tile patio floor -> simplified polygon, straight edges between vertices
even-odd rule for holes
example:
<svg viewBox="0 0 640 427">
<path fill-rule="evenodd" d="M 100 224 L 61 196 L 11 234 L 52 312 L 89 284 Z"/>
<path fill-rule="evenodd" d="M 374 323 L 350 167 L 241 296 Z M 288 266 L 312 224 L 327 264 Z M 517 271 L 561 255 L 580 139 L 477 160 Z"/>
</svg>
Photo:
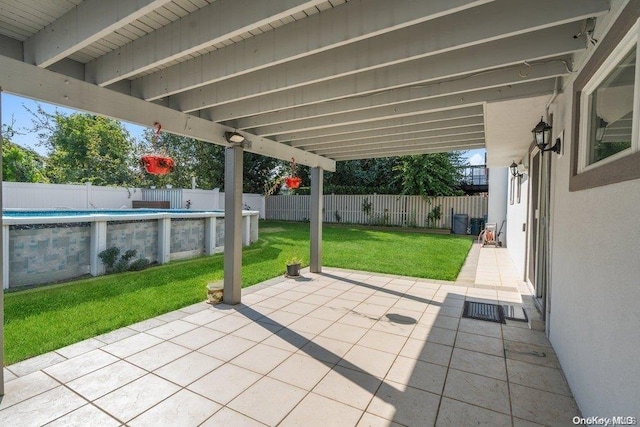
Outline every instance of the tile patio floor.
<svg viewBox="0 0 640 427">
<path fill-rule="evenodd" d="M 528 329 L 527 323 L 510 322 L 506 325 L 460 318 L 464 300 L 521 302 L 517 279 L 505 249 L 474 247 L 459 282 L 443 282 L 325 268 L 322 274 L 305 273 L 302 280 L 278 278 L 245 290 L 241 306 L 196 304 L 5 368 L 6 394 L 0 404 L 0 426 L 123 426 L 456 426 L 479 425 L 501 426 L 572 425 L 571 418 L 579 413 L 553 351 L 543 332 Z"/>
</svg>

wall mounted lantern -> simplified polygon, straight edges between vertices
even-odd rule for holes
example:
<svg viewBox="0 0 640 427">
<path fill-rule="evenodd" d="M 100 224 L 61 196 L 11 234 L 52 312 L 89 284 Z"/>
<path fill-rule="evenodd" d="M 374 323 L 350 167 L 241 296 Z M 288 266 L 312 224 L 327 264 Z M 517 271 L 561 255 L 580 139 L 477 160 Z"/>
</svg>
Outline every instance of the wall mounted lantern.
<svg viewBox="0 0 640 427">
<path fill-rule="evenodd" d="M 516 192 L 517 192 L 517 203 L 519 204 L 521 201 L 521 194 L 522 178 L 524 174 L 520 171 L 524 170 L 523 165 L 517 165 L 514 160 L 509 168 L 511 176 L 510 189 L 510 196 L 509 203 L 513 206 Z"/>
<path fill-rule="evenodd" d="M 518 169 L 518 165 L 517 165 L 514 160 L 510 166 L 510 172 L 513 177 L 516 177 L 519 173 Z"/>
<path fill-rule="evenodd" d="M 552 147 L 546 148 L 549 144 L 551 139 L 551 133 L 552 127 L 543 120 L 542 116 L 540 121 L 532 131 L 534 135 L 535 141 L 536 144 L 542 153 L 546 151 L 552 151 L 561 154 L 561 142 L 560 138 L 557 138 L 554 145 Z"/>
</svg>

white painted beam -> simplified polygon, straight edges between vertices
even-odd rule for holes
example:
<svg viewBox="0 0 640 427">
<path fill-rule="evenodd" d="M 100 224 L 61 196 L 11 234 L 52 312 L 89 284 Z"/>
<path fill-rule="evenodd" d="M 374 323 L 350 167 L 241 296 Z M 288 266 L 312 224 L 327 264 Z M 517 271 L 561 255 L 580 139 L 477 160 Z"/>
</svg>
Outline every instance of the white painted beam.
<svg viewBox="0 0 640 427">
<path fill-rule="evenodd" d="M 430 20 L 480 5 L 493 0 L 434 0 L 426 1 L 404 0 L 353 0 L 339 6 L 291 23 L 224 48 L 198 57 L 143 77 L 136 82 L 134 94 L 149 100 L 156 99 L 211 83 L 313 54 Z"/>
<path fill-rule="evenodd" d="M 330 95 L 320 99 L 334 99 L 351 95 L 361 95 L 385 89 L 390 89 L 408 85 L 467 74 L 521 63 L 525 60 L 531 61 L 568 54 L 586 48 L 583 40 L 573 38 L 579 28 L 575 23 L 524 34 L 451 51 L 431 56 L 345 76 L 336 75 L 334 71 L 339 65 L 339 60 L 328 59 L 321 62 L 312 57 L 290 62 L 182 93 L 169 98 L 169 106 L 182 111 L 189 112 L 222 104 L 274 93 L 327 80 L 325 84 L 325 91 Z"/>
<path fill-rule="evenodd" d="M 528 0 L 500 0 L 405 28 L 396 25 L 393 32 L 382 34 L 371 31 L 369 38 L 347 45 L 333 44 L 317 49 L 316 39 L 332 40 L 346 33 L 374 27 L 370 22 L 379 22 L 388 27 L 397 21 L 397 16 L 414 10 L 414 14 L 404 17 L 408 23 L 423 18 L 434 1 L 394 1 L 378 0 L 364 3 L 354 2 L 289 25 L 248 40 L 182 63 L 144 77 L 134 83 L 134 95 L 149 99 L 155 99 L 234 77 L 278 64 L 297 59 L 298 67 L 312 73 L 313 81 L 320 81 L 330 75 L 335 77 L 394 64 L 540 29 L 580 20 L 606 12 L 608 5 L 607 0 L 591 0 L 578 3 L 566 1 L 546 0 L 535 2 Z M 277 72 L 287 76 L 287 81 L 297 74 L 295 68 L 279 66 Z M 355 12 L 351 18 L 342 16 L 343 12 L 358 8 L 363 9 L 359 16 Z"/>
<path fill-rule="evenodd" d="M 218 0 L 205 7 L 125 45 L 103 56 L 92 62 L 86 79 L 103 87 L 187 55 L 193 54 L 202 49 L 238 36 L 244 33 L 312 7 L 324 1 L 322 0 Z"/>
<path fill-rule="evenodd" d="M 460 94 L 471 91 L 487 89 L 513 84 L 517 84 L 557 77 L 567 73 L 567 61 L 571 60 L 567 57 L 554 62 L 537 63 L 528 67 L 524 65 L 519 65 L 503 69 L 490 70 L 477 75 L 461 76 L 449 81 L 423 82 L 418 86 L 412 86 L 386 90 L 369 96 L 353 97 L 294 108 L 295 104 L 287 109 L 238 120 L 233 123 L 239 128 L 248 128 L 283 123 L 288 121 L 334 114 L 336 111 L 347 112 L 438 97 L 455 94 Z M 210 117 L 219 122 L 224 120 L 218 114 L 218 109 L 232 108 L 231 104 L 212 108 Z M 278 97 L 280 92 L 269 96 Z M 239 102 L 241 103 L 250 102 L 254 99 Z M 261 102 L 256 98 L 256 103 Z"/>
<path fill-rule="evenodd" d="M 290 142 L 290 145 L 298 148 L 307 149 L 320 147 L 327 144 L 350 142 L 365 140 L 369 141 L 374 138 L 387 138 L 391 136 L 423 132 L 431 132 L 435 135 L 440 136 L 459 131 L 465 128 L 474 127 L 484 127 L 483 117 L 468 117 L 459 119 L 399 126 L 345 134 L 334 135 L 326 137 L 312 138 Z"/>
<path fill-rule="evenodd" d="M 86 0 L 35 34 L 24 42 L 24 61 L 45 68 L 104 37 L 110 33 L 142 17 L 172 0 L 112 0 L 108 1 L 100 0 Z"/>
<path fill-rule="evenodd" d="M 453 95 L 431 99 L 415 101 L 401 104 L 381 107 L 347 113 L 337 112 L 333 115 L 288 122 L 280 124 L 255 128 L 250 131 L 256 135 L 267 136 L 279 135 L 307 130 L 318 129 L 351 124 L 374 121 L 425 113 L 435 111 L 477 105 L 489 101 L 536 96 L 547 93 L 552 93 L 555 88 L 555 79 L 546 80 L 466 93 L 464 96 Z"/>
<path fill-rule="evenodd" d="M 397 150 L 381 151 L 363 152 L 351 155 L 343 155 L 332 157 L 337 161 L 356 160 L 374 158 L 392 157 L 423 154 L 436 153 L 467 150 L 485 148 L 485 145 L 483 141 L 478 141 L 476 142 L 470 142 L 457 145 L 455 144 L 447 147 L 433 148 L 413 148 Z"/>
<path fill-rule="evenodd" d="M 435 20 L 423 25 L 418 25 L 317 55 L 304 61 L 297 61 L 299 68 L 313 71 L 316 82 L 325 80 L 329 75 L 333 78 L 413 60 L 516 35 L 580 20 L 608 10 L 607 2 L 599 0 L 577 4 L 565 1 L 547 0 L 540 2 L 532 2 L 528 0 L 499 1 Z M 333 92 L 325 90 L 310 93 L 306 88 L 284 96 L 272 94 L 267 99 L 239 101 L 237 105 L 218 105 L 212 115 L 218 122 L 246 116 L 289 108 L 291 104 L 298 106 L 331 99 Z M 292 68 L 279 67 L 275 72 L 285 72 L 289 83 L 296 70 Z M 312 97 L 317 92 L 324 97 L 320 99 Z M 312 61 L 322 66 L 315 67 L 308 65 Z M 408 48 L 399 49 L 400 45 Z"/>
<path fill-rule="evenodd" d="M 415 147 L 433 147 L 437 148 L 443 145 L 448 145 L 470 141 L 484 141 L 484 132 L 480 131 L 466 134 L 446 136 L 438 138 L 412 137 L 408 136 L 404 138 L 396 137 L 383 142 L 378 142 L 367 144 L 347 144 L 327 149 L 314 150 L 315 153 L 332 157 L 345 154 L 354 154 L 360 152 L 368 152 L 378 150 L 394 150 Z"/>
<path fill-rule="evenodd" d="M 324 153 L 345 147 L 354 146 L 362 147 L 369 146 L 374 146 L 404 141 L 424 140 L 426 142 L 436 139 L 438 142 L 450 138 L 460 138 L 461 135 L 467 135 L 471 134 L 476 137 L 484 135 L 484 124 L 478 125 L 432 131 L 433 130 L 420 130 L 412 132 L 406 131 L 384 136 L 366 138 L 366 139 L 347 140 L 334 143 L 324 143 L 300 146 L 296 147 L 319 154 L 324 155 Z"/>
<path fill-rule="evenodd" d="M 186 56 L 198 56 L 198 51 L 216 44 L 223 43 L 227 44 L 231 39 L 236 38 L 245 33 L 265 26 L 272 22 L 287 18 L 292 14 L 300 14 L 304 10 L 323 3 L 323 0 L 270 0 L 258 2 L 250 0 L 219 0 L 207 6 L 105 55 L 88 64 L 87 80 L 105 86 Z"/>
<path fill-rule="evenodd" d="M 457 109 L 419 114 L 379 120 L 338 126 L 327 128 L 288 133 L 274 138 L 277 142 L 289 142 L 316 138 L 320 138 L 344 135 L 356 132 L 384 130 L 384 129 L 401 127 L 418 124 L 437 124 L 441 121 L 444 126 L 449 122 L 462 119 L 471 118 L 476 120 L 480 123 L 484 123 L 484 111 L 482 106 L 471 106 Z"/>
<path fill-rule="evenodd" d="M 224 137 L 224 133 L 234 129 L 162 106 L 103 88 L 9 58 L 0 56 L 0 87 L 6 92 L 76 109 L 82 110 L 109 117 L 151 127 L 154 122 L 161 122 L 164 131 L 225 146 L 229 146 Z M 313 167 L 320 167 L 329 171 L 335 170 L 335 164 L 333 160 L 312 154 L 250 133 L 241 132 L 246 138 L 245 151 L 289 161 L 293 156 L 298 163 Z"/>
</svg>

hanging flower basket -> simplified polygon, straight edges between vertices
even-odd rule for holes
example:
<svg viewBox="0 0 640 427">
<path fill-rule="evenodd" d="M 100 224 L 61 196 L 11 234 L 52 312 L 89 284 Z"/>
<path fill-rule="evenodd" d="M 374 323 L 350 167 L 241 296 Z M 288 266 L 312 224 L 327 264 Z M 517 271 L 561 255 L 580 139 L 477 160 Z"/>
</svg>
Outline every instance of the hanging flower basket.
<svg viewBox="0 0 640 427">
<path fill-rule="evenodd" d="M 164 175 L 172 172 L 175 166 L 174 160 L 169 157 L 158 154 L 146 154 L 140 158 L 140 164 L 144 167 L 147 173 L 154 175 Z M 154 147 L 160 134 L 162 127 L 159 122 L 154 122 L 155 131 L 152 137 L 151 145 Z"/>
<path fill-rule="evenodd" d="M 174 161 L 170 157 L 155 155 L 146 155 L 141 157 L 140 163 L 145 169 L 147 173 L 154 175 L 164 175 L 172 172 L 175 166 Z"/>
<path fill-rule="evenodd" d="M 301 183 L 301 178 L 294 176 L 293 177 L 289 177 L 285 178 L 285 182 L 286 186 L 290 189 L 298 189 Z"/>
</svg>

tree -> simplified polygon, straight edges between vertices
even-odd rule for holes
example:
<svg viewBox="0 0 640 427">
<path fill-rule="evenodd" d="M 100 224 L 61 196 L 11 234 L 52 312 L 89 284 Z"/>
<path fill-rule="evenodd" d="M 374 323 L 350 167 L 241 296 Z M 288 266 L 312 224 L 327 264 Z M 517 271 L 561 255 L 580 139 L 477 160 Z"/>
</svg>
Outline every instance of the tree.
<svg viewBox="0 0 640 427">
<path fill-rule="evenodd" d="M 136 174 L 133 141 L 120 122 L 91 114 L 77 113 L 66 116 L 58 112 L 50 115 L 39 108 L 34 124 L 41 138 L 41 144 L 47 148 L 48 156 L 45 172 L 50 181 L 56 183 L 82 183 L 89 182 L 96 185 L 134 186 L 136 181 Z"/>
<path fill-rule="evenodd" d="M 282 169 L 282 162 L 277 159 L 248 152 L 244 152 L 243 161 L 243 192 L 250 193 L 256 193 L 265 194 L 268 190 L 274 184 L 278 177 L 278 171 Z"/>
<path fill-rule="evenodd" d="M 450 152 L 448 153 L 441 153 L 407 156 L 400 157 L 400 163 L 394 168 L 399 174 L 402 184 L 402 193 L 410 195 L 420 195 L 424 197 L 449 196 L 457 195 L 461 194 L 458 185 L 460 177 L 460 168 L 464 163 L 460 152 Z"/>
<path fill-rule="evenodd" d="M 2 138 L 2 145 L 3 152 L 2 159 L 2 165 L 3 181 L 18 182 L 37 182 L 44 183 L 48 181 L 44 173 L 44 159 L 34 151 L 22 147 L 9 141 L 8 139 Z"/>
<path fill-rule="evenodd" d="M 34 151 L 20 146 L 10 141 L 11 138 L 18 133 L 12 119 L 12 123 L 3 125 L 0 134 L 0 139 L 2 142 L 2 175 L 4 181 L 19 182 L 49 182 L 44 175 L 44 158 Z"/>
<path fill-rule="evenodd" d="M 325 172 L 324 179 L 324 192 L 327 194 L 368 194 L 372 193 L 387 194 L 399 194 L 402 190 L 397 174 L 394 170 L 399 161 L 397 157 L 393 158 L 383 158 L 356 160 L 336 162 L 336 172 Z M 302 167 L 300 174 L 303 180 L 303 186 L 309 186 L 308 172 L 308 168 Z"/>
</svg>

